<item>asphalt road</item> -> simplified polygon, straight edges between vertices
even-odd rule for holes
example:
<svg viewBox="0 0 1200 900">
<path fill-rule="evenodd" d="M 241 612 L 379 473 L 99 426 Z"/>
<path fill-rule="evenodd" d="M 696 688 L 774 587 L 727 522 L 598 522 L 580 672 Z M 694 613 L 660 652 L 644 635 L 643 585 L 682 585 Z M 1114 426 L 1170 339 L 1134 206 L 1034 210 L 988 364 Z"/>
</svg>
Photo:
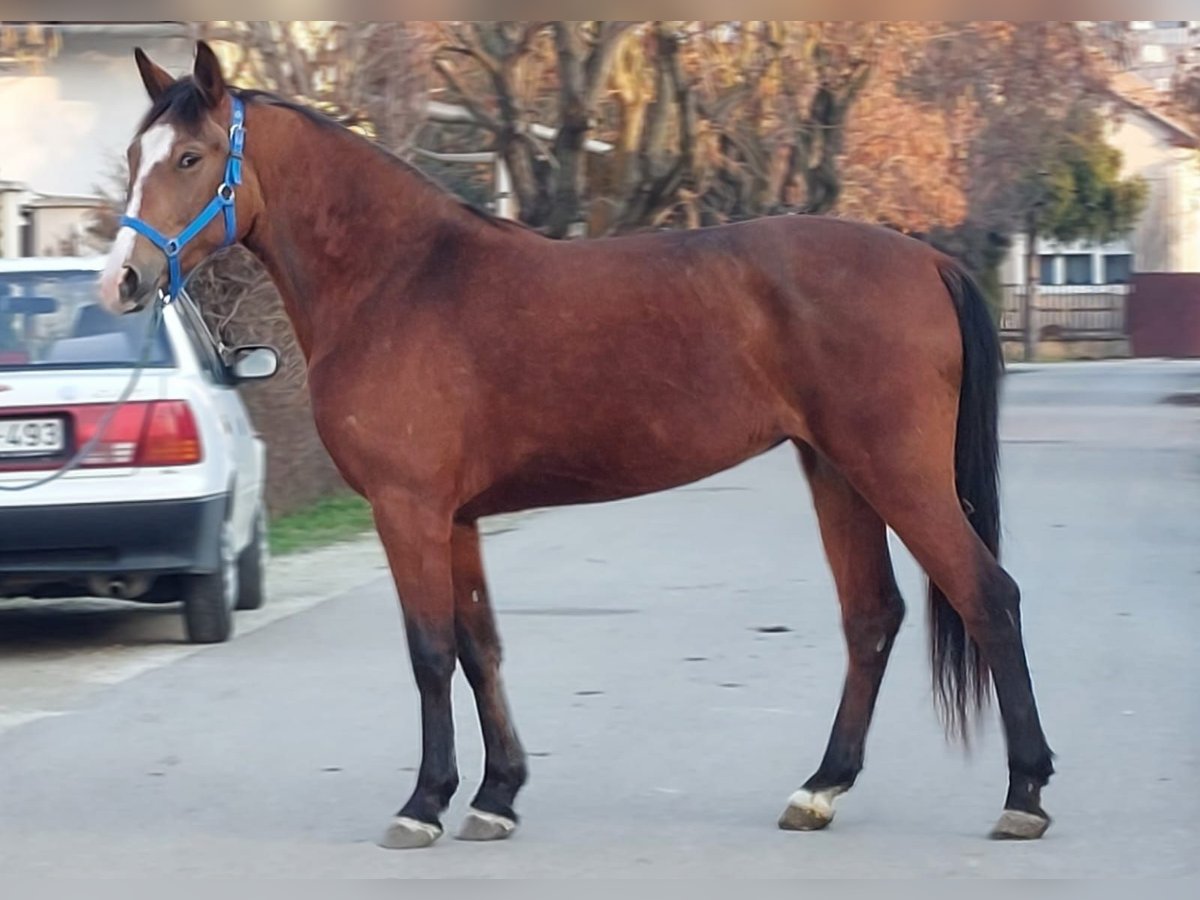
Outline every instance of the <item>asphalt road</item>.
<svg viewBox="0 0 1200 900">
<path fill-rule="evenodd" d="M 844 666 L 838 616 L 803 478 L 786 448 L 689 488 L 624 503 L 540 513 L 489 539 L 486 554 L 508 652 L 507 676 L 517 720 L 532 758 L 532 781 L 521 798 L 522 828 L 511 841 L 490 846 L 444 841 L 427 851 L 385 852 L 373 843 L 410 788 L 417 759 L 416 701 L 395 604 L 377 549 L 367 541 L 276 565 L 271 609 L 245 617 L 233 644 L 200 650 L 182 645 L 174 612 L 123 606 L 10 603 L 0 607 L 0 872 L 6 875 L 574 876 L 1162 875 L 1196 873 L 1200 811 L 1200 406 L 1162 403 L 1165 396 L 1200 393 L 1199 363 L 1122 362 L 1017 368 L 1009 381 L 1004 416 L 1006 562 L 1023 586 L 1027 642 L 1043 716 L 1060 770 L 1044 797 L 1056 824 L 1036 845 L 994 844 L 983 839 L 1002 804 L 1005 782 L 1002 737 L 991 722 L 968 757 L 945 743 L 930 705 L 919 573 L 897 545 L 898 569 L 910 608 L 881 697 L 863 775 L 824 834 L 782 833 L 774 825 L 784 802 L 820 759 Z M 446 820 L 455 826 L 480 774 L 480 743 L 464 684 L 457 708 L 464 784 Z"/>
</svg>

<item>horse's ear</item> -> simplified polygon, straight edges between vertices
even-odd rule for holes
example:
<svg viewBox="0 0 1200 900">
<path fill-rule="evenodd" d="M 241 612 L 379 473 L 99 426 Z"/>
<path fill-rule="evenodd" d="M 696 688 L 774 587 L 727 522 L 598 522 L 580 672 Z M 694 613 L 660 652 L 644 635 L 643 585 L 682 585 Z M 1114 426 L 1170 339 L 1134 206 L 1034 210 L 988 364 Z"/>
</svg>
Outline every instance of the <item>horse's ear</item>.
<svg viewBox="0 0 1200 900">
<path fill-rule="evenodd" d="M 219 61 L 215 53 L 207 43 L 202 41 L 197 44 L 193 78 L 204 97 L 210 108 L 217 106 L 224 97 L 226 88 L 224 79 Z"/>
<path fill-rule="evenodd" d="M 165 70 L 152 61 L 140 47 L 134 49 L 135 60 L 145 87 L 152 102 L 157 100 L 176 80 Z"/>
</svg>

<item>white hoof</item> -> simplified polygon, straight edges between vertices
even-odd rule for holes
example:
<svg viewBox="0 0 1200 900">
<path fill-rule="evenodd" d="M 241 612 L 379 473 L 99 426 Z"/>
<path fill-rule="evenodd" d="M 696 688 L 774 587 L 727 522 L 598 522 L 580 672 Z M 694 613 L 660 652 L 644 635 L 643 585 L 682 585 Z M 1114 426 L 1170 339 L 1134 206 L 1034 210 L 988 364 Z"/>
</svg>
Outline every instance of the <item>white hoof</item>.
<svg viewBox="0 0 1200 900">
<path fill-rule="evenodd" d="M 441 827 L 410 818 L 398 816 L 394 818 L 379 843 L 381 847 L 388 849 L 414 849 L 427 847 L 433 844 L 443 833 Z"/>
<path fill-rule="evenodd" d="M 789 799 L 788 804 L 779 820 L 779 827 L 784 830 L 807 831 L 821 830 L 830 824 L 834 816 L 833 800 L 842 791 L 835 789 L 813 792 L 803 789 L 795 792 Z"/>
<path fill-rule="evenodd" d="M 458 840 L 471 841 L 490 841 L 507 839 L 516 830 L 516 822 L 506 817 L 474 808 L 470 808 L 456 836 Z"/>
<path fill-rule="evenodd" d="M 1023 811 L 1005 809 L 990 835 L 993 840 L 1035 840 L 1041 838 L 1050 825 L 1050 819 L 1031 813 Z"/>
</svg>

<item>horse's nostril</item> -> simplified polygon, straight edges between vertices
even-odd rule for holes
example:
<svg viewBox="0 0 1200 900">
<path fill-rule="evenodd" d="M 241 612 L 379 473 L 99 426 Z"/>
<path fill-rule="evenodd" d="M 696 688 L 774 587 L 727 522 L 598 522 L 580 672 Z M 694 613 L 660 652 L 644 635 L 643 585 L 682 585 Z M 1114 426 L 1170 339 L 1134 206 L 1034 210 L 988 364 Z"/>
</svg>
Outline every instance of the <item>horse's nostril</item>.
<svg viewBox="0 0 1200 900">
<path fill-rule="evenodd" d="M 122 299 L 129 300 L 137 297 L 140 280 L 137 271 L 131 267 L 124 267 L 120 284 L 120 292 Z"/>
</svg>

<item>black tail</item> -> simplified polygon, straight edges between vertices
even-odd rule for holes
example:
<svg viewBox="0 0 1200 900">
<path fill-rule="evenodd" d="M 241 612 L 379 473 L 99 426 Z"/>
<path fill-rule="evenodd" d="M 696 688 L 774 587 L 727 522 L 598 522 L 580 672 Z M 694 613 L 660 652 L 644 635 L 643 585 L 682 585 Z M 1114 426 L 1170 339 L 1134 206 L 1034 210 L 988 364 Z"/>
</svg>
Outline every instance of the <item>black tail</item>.
<svg viewBox="0 0 1200 900">
<path fill-rule="evenodd" d="M 941 268 L 941 276 L 955 304 L 962 340 L 963 356 L 955 451 L 956 488 L 974 529 L 990 551 L 998 557 L 1000 534 L 998 468 L 998 392 L 1004 366 L 998 335 L 984 297 L 974 279 L 958 265 L 950 262 Z M 934 695 L 949 735 L 967 741 L 970 717 L 985 705 L 990 695 L 990 674 L 975 642 L 968 636 L 962 620 L 941 591 L 930 581 L 928 594 L 931 658 Z"/>
</svg>

